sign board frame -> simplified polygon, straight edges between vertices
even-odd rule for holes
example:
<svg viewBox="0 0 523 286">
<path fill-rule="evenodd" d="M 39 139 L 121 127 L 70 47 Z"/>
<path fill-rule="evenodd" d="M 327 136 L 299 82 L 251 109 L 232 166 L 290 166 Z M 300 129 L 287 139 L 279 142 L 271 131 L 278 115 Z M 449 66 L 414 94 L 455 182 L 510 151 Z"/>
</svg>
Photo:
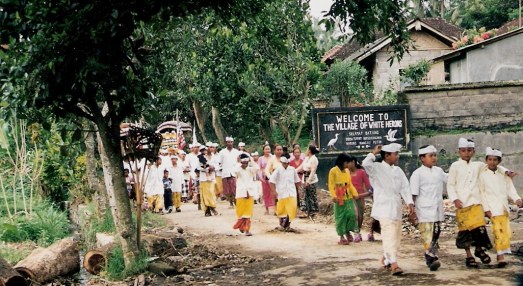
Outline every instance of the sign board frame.
<svg viewBox="0 0 523 286">
<path fill-rule="evenodd" d="M 403 145 L 402 152 L 411 151 L 411 146 L 410 133 L 411 129 L 410 122 L 411 115 L 409 105 L 392 105 L 388 106 L 349 107 L 343 108 L 322 108 L 312 109 L 312 117 L 313 139 L 316 145 L 324 154 L 354 153 L 369 153 L 377 142 L 382 141 L 378 144 L 398 143 Z M 356 144 L 353 149 L 347 145 L 341 145 L 337 142 L 338 137 L 337 132 L 346 144 Z M 331 135 L 328 143 L 336 141 L 335 145 L 331 144 L 326 144 L 326 139 L 322 138 L 326 133 Z M 333 116 L 336 116 L 337 123 L 333 123 Z M 385 120 L 384 114 L 387 114 L 387 119 L 394 119 L 392 120 Z M 373 128 L 370 128 L 369 122 L 373 122 Z M 374 140 L 364 140 L 364 138 L 374 138 Z M 368 130 L 371 135 L 365 136 Z M 399 138 L 394 138 L 397 132 Z M 329 128 L 334 128 L 334 130 L 325 130 Z M 401 128 L 400 124 L 397 120 L 401 120 Z M 388 118 L 391 114 L 393 118 Z M 340 128 L 343 130 L 336 132 Z M 376 138 L 381 136 L 381 140 Z M 354 136 L 350 134 L 359 134 Z M 389 141 L 389 138 L 395 141 Z M 368 129 L 362 128 L 366 126 Z"/>
</svg>

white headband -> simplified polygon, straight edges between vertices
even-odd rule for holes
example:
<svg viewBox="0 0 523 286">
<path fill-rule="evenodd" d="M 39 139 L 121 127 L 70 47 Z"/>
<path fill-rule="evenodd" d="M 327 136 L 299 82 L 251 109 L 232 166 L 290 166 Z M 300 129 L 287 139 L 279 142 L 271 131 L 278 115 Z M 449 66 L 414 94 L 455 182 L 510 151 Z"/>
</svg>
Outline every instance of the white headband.
<svg viewBox="0 0 523 286">
<path fill-rule="evenodd" d="M 437 149 L 432 145 L 430 145 L 424 148 L 420 148 L 418 152 L 418 155 L 423 155 L 431 153 L 437 153 Z"/>
<path fill-rule="evenodd" d="M 245 145 L 245 143 L 243 142 L 239 142 L 238 146 L 240 147 L 244 147 Z"/>
<path fill-rule="evenodd" d="M 226 136 L 225 141 L 234 141 L 233 137 L 227 137 Z"/>
<path fill-rule="evenodd" d="M 208 147 L 213 147 L 214 144 L 211 142 L 207 142 L 206 145 Z"/>
<path fill-rule="evenodd" d="M 486 150 L 486 156 L 493 156 L 502 157 L 502 152 L 500 150 L 491 148 L 492 147 L 487 147 Z"/>
<path fill-rule="evenodd" d="M 251 153 L 251 156 L 259 156 L 259 154 L 257 151 L 253 153 Z"/>
<path fill-rule="evenodd" d="M 283 163 L 289 163 L 289 162 L 288 158 L 287 158 L 283 156 L 281 157 L 280 158 L 280 162 Z"/>
<path fill-rule="evenodd" d="M 247 157 L 239 160 L 242 162 L 249 162 L 250 160 L 251 159 Z"/>
<path fill-rule="evenodd" d="M 395 143 L 390 143 L 392 144 L 384 145 L 381 150 L 387 152 L 393 153 L 398 152 L 401 150 L 402 146 L 401 144 Z"/>
<path fill-rule="evenodd" d="M 475 148 L 475 143 L 471 140 L 469 140 L 464 138 L 460 138 L 458 144 L 458 148 Z"/>
</svg>

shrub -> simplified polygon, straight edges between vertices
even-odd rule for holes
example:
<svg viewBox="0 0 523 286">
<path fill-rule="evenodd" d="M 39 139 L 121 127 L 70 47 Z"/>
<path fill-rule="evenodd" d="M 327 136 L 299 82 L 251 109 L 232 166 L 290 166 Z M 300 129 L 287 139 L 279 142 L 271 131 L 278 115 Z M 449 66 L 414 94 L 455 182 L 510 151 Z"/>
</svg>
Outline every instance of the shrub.
<svg viewBox="0 0 523 286">
<path fill-rule="evenodd" d="M 108 254 L 107 270 L 106 268 L 105 274 L 109 279 L 114 280 L 122 280 L 129 276 L 130 276 L 144 272 L 148 266 L 148 257 L 145 251 L 142 251 L 136 261 L 130 265 L 126 269 L 124 262 L 123 252 L 121 247 L 116 247 Z"/>
<path fill-rule="evenodd" d="M 414 85 L 418 86 L 421 82 L 427 75 L 430 70 L 431 66 L 431 62 L 426 60 L 422 60 L 414 64 L 410 65 L 406 68 L 403 70 L 402 79 L 407 82 L 409 82 L 409 81 Z"/>
</svg>

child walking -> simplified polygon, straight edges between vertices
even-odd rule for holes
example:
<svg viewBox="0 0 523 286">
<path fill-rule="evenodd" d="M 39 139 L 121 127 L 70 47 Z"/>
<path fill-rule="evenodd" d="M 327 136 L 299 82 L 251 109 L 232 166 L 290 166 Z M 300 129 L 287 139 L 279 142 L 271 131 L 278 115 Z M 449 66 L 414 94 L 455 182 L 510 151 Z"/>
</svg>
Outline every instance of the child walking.
<svg viewBox="0 0 523 286">
<path fill-rule="evenodd" d="M 397 262 L 397 256 L 402 235 L 401 231 L 402 221 L 402 198 L 408 206 L 410 215 L 414 214 L 414 206 L 408 180 L 403 170 L 395 165 L 399 158 L 399 152 L 402 146 L 396 143 L 392 143 L 384 146 L 379 145 L 375 146 L 371 153 L 367 155 L 362 164 L 370 178 L 374 191 L 374 198 L 371 216 L 380 222 L 381 230 L 382 242 L 384 253 L 381 262 L 384 267 L 391 270 L 392 275 L 399 275 L 403 273 Z M 374 162 L 378 153 L 380 154 L 383 160 L 381 163 Z"/>
<path fill-rule="evenodd" d="M 251 218 L 253 214 L 254 202 L 255 199 L 253 195 L 257 193 L 259 186 L 259 182 L 256 181 L 257 171 L 258 171 L 257 164 L 253 163 L 249 167 L 250 160 L 249 156 L 244 153 L 240 155 L 240 166 L 235 173 L 237 179 L 236 182 L 236 211 L 237 221 L 233 227 L 234 229 L 238 229 L 241 233 L 245 233 L 246 236 L 252 236 L 250 231 L 251 223 Z"/>
<path fill-rule="evenodd" d="M 336 159 L 334 167 L 330 169 L 328 177 L 328 189 L 334 204 L 334 214 L 336 230 L 337 233 L 340 237 L 339 245 L 347 245 L 354 239 L 349 232 L 352 231 L 359 234 L 358 213 L 356 200 L 358 199 L 359 195 L 355 187 L 353 186 L 350 172 L 348 168 L 352 157 L 342 152 Z"/>
<path fill-rule="evenodd" d="M 289 161 L 288 157 L 282 155 L 280 158 L 281 166 L 275 169 L 271 175 L 269 181 L 273 195 L 278 199 L 276 207 L 276 214 L 279 219 L 280 225 L 285 231 L 289 231 L 291 222 L 296 217 L 297 207 L 297 190 L 301 181 L 295 169 L 291 166 L 289 166 Z"/>
<path fill-rule="evenodd" d="M 443 186 L 447 183 L 448 175 L 440 168 L 436 166 L 437 162 L 437 149 L 431 145 L 420 147 L 418 154 L 419 158 L 423 164 L 411 174 L 410 183 L 411 190 L 416 207 L 418 226 L 423 242 L 423 246 L 425 251 L 424 256 L 427 265 L 431 271 L 436 271 L 441 265 L 437 256 L 438 242 L 440 234 L 440 224 L 444 219 L 443 196 Z"/>
<path fill-rule="evenodd" d="M 494 247 L 497 253 L 497 266 L 500 268 L 506 267 L 507 263 L 504 258 L 504 254 L 511 254 L 510 241 L 512 233 L 509 222 L 509 211 L 508 202 L 510 198 L 520 208 L 523 202 L 518 195 L 511 179 L 498 171 L 498 166 L 502 159 L 502 152 L 487 146 L 486 151 L 486 160 L 487 166 L 485 171 L 481 173 L 479 180 L 479 188 L 483 198 L 483 208 L 486 216 L 490 218 L 494 235 Z"/>
<path fill-rule="evenodd" d="M 458 144 L 458 150 L 460 159 L 452 164 L 449 170 L 449 174 L 447 186 L 447 190 L 449 198 L 455 205 L 456 209 L 456 219 L 459 231 L 456 240 L 456 246 L 460 249 L 464 249 L 466 253 L 466 258 L 465 263 L 467 267 L 476 268 L 479 266 L 472 255 L 470 248 L 474 245 L 475 249 L 474 256 L 478 257 L 482 263 L 489 264 L 492 260 L 485 251 L 491 249 L 492 245 L 487 233 L 483 206 L 482 208 L 483 199 L 479 189 L 478 183 L 480 175 L 485 169 L 485 163 L 472 161 L 472 158 L 475 153 L 475 144 L 472 140 L 460 138 Z M 505 168 L 497 165 L 497 168 L 502 175 L 506 173 L 513 174 Z"/>
</svg>

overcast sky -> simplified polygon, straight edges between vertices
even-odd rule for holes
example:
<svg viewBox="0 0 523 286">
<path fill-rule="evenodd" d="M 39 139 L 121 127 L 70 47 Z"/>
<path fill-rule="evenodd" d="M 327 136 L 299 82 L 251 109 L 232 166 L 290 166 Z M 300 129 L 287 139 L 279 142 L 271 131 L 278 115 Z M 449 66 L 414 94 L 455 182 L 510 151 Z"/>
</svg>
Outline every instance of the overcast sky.
<svg viewBox="0 0 523 286">
<path fill-rule="evenodd" d="M 326 11 L 329 9 L 333 2 L 333 0 L 310 0 L 309 5 L 310 3 L 310 12 L 313 17 L 320 19 L 322 18 L 324 13 L 322 13 L 322 11 Z"/>
</svg>

